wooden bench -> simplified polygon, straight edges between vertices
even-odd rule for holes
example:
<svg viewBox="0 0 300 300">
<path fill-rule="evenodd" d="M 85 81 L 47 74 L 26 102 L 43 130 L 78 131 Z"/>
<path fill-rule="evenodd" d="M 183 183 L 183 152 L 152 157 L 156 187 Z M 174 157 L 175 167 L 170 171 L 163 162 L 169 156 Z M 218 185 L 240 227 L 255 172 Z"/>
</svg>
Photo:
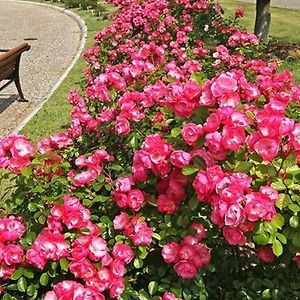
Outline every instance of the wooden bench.
<svg viewBox="0 0 300 300">
<path fill-rule="evenodd" d="M 13 82 L 15 83 L 18 92 L 20 97 L 19 101 L 26 101 L 23 94 L 20 83 L 19 74 L 20 59 L 22 54 L 24 51 L 28 51 L 30 49 L 30 45 L 27 44 L 29 43 L 24 43 L 12 49 L 8 50 L 0 49 L 0 52 L 5 52 L 2 54 L 0 54 L 0 82 L 4 81 L 8 81 L 0 87 L 0 91 L 7 87 L 9 85 Z"/>
</svg>

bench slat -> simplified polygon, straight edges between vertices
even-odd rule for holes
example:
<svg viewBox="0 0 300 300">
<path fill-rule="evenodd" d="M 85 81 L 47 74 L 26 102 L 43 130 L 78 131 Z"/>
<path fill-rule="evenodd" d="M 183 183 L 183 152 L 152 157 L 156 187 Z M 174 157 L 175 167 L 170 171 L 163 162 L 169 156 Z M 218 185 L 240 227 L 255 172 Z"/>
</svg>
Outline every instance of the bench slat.
<svg viewBox="0 0 300 300">
<path fill-rule="evenodd" d="M 0 54 L 0 82 L 4 80 L 9 80 L 4 85 L 0 86 L 0 91 L 7 87 L 10 83 L 15 82 L 16 87 L 18 91 L 20 97 L 20 101 L 26 101 L 23 94 L 20 83 L 19 76 L 19 65 L 21 56 L 24 51 L 29 51 L 30 47 L 27 42 L 22 44 L 12 49 L 5 52 L 3 53 L 5 54 Z"/>
<path fill-rule="evenodd" d="M 3 54 L 0 55 L 0 62 L 2 62 L 10 57 L 13 57 L 18 56 L 25 51 L 28 51 L 30 49 L 30 45 L 29 47 L 28 43 L 24 43 L 8 51 Z"/>
</svg>

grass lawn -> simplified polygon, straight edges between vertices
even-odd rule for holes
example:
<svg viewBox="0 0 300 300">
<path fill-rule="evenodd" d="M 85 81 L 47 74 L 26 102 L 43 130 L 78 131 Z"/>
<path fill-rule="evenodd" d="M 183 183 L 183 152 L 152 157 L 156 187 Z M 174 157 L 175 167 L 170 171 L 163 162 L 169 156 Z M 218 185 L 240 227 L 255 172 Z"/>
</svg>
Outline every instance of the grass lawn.
<svg viewBox="0 0 300 300">
<path fill-rule="evenodd" d="M 79 88 L 83 83 L 83 76 L 82 71 L 85 66 L 84 60 L 80 58 L 75 65 L 67 77 L 53 95 L 46 103 L 43 107 L 24 128 L 20 133 L 28 135 L 34 142 L 45 136 L 62 131 L 67 128 L 70 122 L 69 111 L 70 113 L 70 106 L 67 100 L 69 91 L 73 88 Z M 297 43 L 300 45 L 300 11 L 295 11 L 277 8 L 272 8 L 271 35 L 271 39 L 275 39 L 284 43 Z M 245 17 L 241 19 L 241 25 L 245 27 L 248 31 L 253 31 L 255 16 L 255 5 L 233 0 L 218 0 L 223 5 L 226 16 L 233 15 L 237 6 L 245 8 Z M 89 12 L 78 9 L 72 10 L 85 20 L 88 30 L 88 36 L 85 48 L 90 47 L 93 43 L 93 34 L 101 29 L 110 22 L 100 20 Z M 279 61 L 280 69 L 290 69 L 295 73 L 295 77 L 298 83 L 300 83 L 300 47 L 299 45 L 297 54 L 294 50 L 292 55 L 283 53 L 284 60 Z M 287 48 L 283 45 L 282 49 Z"/>
<path fill-rule="evenodd" d="M 277 40 L 281 45 L 281 50 L 283 53 L 279 56 L 285 59 L 279 62 L 280 68 L 281 70 L 288 69 L 294 72 L 296 81 L 300 84 L 300 11 L 271 7 L 271 17 L 270 36 L 271 40 Z M 242 6 L 245 10 L 245 16 L 241 20 L 241 25 L 245 27 L 248 31 L 253 32 L 255 17 L 255 5 L 233 0 L 219 0 L 224 9 L 226 16 L 233 16 L 236 8 Z M 285 47 L 284 43 L 295 43 L 296 45 Z M 273 43 L 271 43 L 272 48 Z"/>
<path fill-rule="evenodd" d="M 22 130 L 21 133 L 29 137 L 32 141 L 36 141 L 45 136 L 62 131 L 70 125 L 70 117 L 69 115 L 71 107 L 67 99 L 69 93 L 72 88 L 78 89 L 84 86 L 84 81 L 83 70 L 86 65 L 84 59 L 80 57 L 68 75 L 56 91 L 40 110 L 26 125 Z M 101 20 L 97 17 L 92 15 L 91 11 L 86 11 L 79 9 L 70 9 L 84 20 L 88 29 L 85 50 L 94 44 L 93 38 L 95 33 L 99 31 L 110 22 L 107 20 Z M 53 4 L 51 1 L 36 1 L 39 2 Z M 53 3 L 55 5 L 63 7 L 57 3 Z"/>
</svg>

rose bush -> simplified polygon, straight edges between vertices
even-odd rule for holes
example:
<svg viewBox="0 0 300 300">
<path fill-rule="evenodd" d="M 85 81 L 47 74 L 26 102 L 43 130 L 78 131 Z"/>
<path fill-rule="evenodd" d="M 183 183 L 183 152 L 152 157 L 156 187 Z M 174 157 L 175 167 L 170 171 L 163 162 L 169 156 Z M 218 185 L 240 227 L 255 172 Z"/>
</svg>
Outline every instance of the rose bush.
<svg viewBox="0 0 300 300">
<path fill-rule="evenodd" d="M 3 203 L 4 214 L 12 213 L 0 219 L 0 276 L 3 299 L 154 299 L 259 299 L 295 299 L 300 296 L 297 278 L 300 247 L 298 214 L 300 210 L 299 185 L 300 125 L 297 114 L 300 97 L 300 87 L 296 85 L 290 72 L 277 72 L 275 64 L 258 59 L 259 47 L 257 37 L 238 28 L 237 20 L 243 13 L 238 9 L 235 19 L 225 20 L 219 5 L 207 0 L 143 1 L 114 0 L 119 12 L 113 17 L 113 23 L 95 36 L 95 45 L 83 54 L 89 67 L 85 70 L 86 86 L 84 93 L 74 90 L 70 92 L 69 101 L 72 106 L 72 122 L 69 129 L 41 140 L 35 147 L 24 136 L 14 135 L 0 140 L 0 167 L 16 174 L 4 173 L 15 182 L 10 198 Z"/>
</svg>

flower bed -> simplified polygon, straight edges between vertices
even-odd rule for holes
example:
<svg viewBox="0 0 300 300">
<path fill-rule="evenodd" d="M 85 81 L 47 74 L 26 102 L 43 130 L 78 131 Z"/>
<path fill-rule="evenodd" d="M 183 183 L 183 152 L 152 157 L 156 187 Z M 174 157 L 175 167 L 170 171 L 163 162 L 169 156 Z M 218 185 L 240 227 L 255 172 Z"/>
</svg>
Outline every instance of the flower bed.
<svg viewBox="0 0 300 300">
<path fill-rule="evenodd" d="M 0 256 L 3 299 L 99 299 L 218 299 L 283 299 L 294 299 L 300 295 L 297 280 L 300 247 L 298 214 L 300 210 L 298 193 L 300 134 L 297 118 L 300 89 L 294 82 L 291 72 L 277 73 L 275 64 L 268 64 L 259 58 L 258 38 L 237 28 L 237 19 L 244 13 L 238 9 L 234 20 L 225 20 L 220 5 L 205 0 L 163 1 L 151 0 L 143 2 L 112 0 L 119 10 L 113 23 L 95 36 L 95 45 L 83 54 L 87 62 L 85 96 L 73 90 L 68 98 L 72 106 L 72 123 L 69 129 L 39 141 L 36 148 L 23 136 L 11 136 L 0 140 L 0 166 L 16 174 L 16 189 L 3 209 L 13 208 L 13 215 L 0 218 Z"/>
</svg>

